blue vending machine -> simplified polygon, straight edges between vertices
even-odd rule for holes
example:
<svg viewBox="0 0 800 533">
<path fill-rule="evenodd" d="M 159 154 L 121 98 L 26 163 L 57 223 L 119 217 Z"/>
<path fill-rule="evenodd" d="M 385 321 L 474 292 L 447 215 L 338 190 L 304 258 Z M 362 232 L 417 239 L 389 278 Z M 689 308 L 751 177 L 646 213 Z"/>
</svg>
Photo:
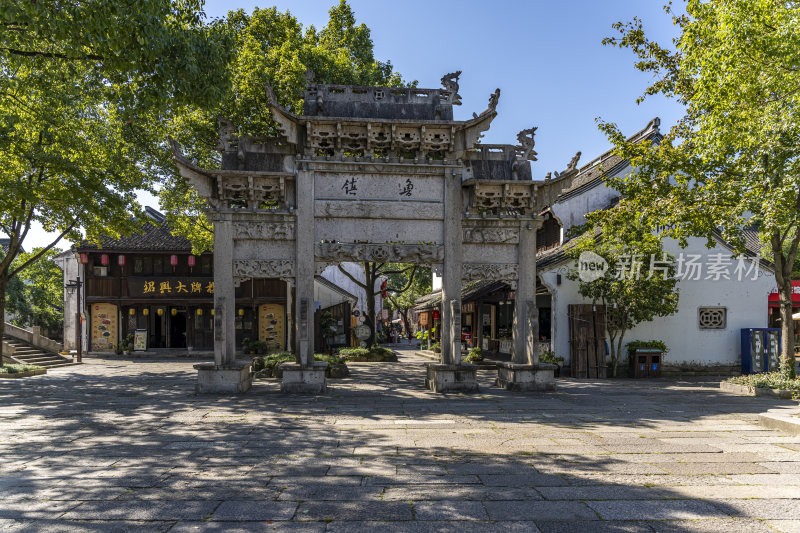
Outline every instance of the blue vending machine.
<svg viewBox="0 0 800 533">
<path fill-rule="evenodd" d="M 741 366 L 743 374 L 750 374 L 775 371 L 779 369 L 780 364 L 781 332 L 779 328 L 742 328 L 741 333 Z"/>
</svg>

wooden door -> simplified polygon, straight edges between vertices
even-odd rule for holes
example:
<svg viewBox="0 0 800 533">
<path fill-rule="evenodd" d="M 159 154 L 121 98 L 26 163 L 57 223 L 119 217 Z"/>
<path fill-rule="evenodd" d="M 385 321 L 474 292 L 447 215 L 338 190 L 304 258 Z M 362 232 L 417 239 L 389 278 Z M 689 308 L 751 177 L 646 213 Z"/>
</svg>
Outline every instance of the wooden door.
<svg viewBox="0 0 800 533">
<path fill-rule="evenodd" d="M 605 309 L 603 305 L 583 304 L 573 304 L 568 306 L 570 345 L 570 365 L 572 377 L 593 379 L 606 377 L 605 322 Z"/>
</svg>

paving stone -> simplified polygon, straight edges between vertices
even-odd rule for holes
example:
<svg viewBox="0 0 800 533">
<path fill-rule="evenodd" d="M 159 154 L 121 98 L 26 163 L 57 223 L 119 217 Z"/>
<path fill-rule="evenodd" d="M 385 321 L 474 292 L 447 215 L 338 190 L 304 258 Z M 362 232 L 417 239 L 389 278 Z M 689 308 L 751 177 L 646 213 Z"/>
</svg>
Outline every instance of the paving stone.
<svg viewBox="0 0 800 533">
<path fill-rule="evenodd" d="M 740 520 L 720 519 L 714 520 L 705 519 L 701 520 L 682 520 L 658 522 L 647 522 L 656 533 L 774 533 L 775 531 L 767 523 L 756 520 Z"/>
<path fill-rule="evenodd" d="M 711 503 L 727 514 L 734 517 L 743 517 L 763 519 L 794 520 L 800 519 L 800 505 L 798 505 L 797 500 L 787 499 L 726 499 L 724 500 L 711 500 Z"/>
<path fill-rule="evenodd" d="M 389 520 L 393 521 L 408 520 L 413 519 L 411 503 L 406 502 L 384 501 L 375 502 L 361 501 L 320 502 L 316 501 L 302 502 L 296 511 L 295 520 L 362 520 L 366 518 L 378 520 Z"/>
<path fill-rule="evenodd" d="M 475 501 L 454 501 L 441 500 L 437 501 L 426 501 L 419 502 L 415 501 L 414 506 L 414 515 L 417 520 L 488 520 L 489 517 L 481 502 Z"/>
<path fill-rule="evenodd" d="M 708 503 L 691 500 L 640 500 L 638 501 L 590 501 L 586 504 L 596 511 L 603 520 L 667 520 L 717 518 L 730 515 Z"/>
<path fill-rule="evenodd" d="M 539 533 L 539 530 L 533 522 L 516 521 L 506 521 L 482 523 L 471 521 L 444 521 L 388 522 L 373 521 L 357 522 L 335 522 L 328 523 L 327 533 L 462 533 L 466 532 L 475 533 L 495 533 L 499 531 L 511 533 Z"/>
<path fill-rule="evenodd" d="M 250 520 L 283 521 L 290 520 L 294 516 L 297 504 L 293 502 L 253 501 L 225 501 L 216 509 L 210 519 L 213 521 L 243 521 Z"/>
<path fill-rule="evenodd" d="M 591 521 L 537 521 L 536 524 L 542 533 L 583 533 L 591 531 L 593 533 L 652 533 L 653 529 L 648 524 L 644 522 L 610 521 L 605 522 Z"/>
<path fill-rule="evenodd" d="M 632 487 L 612 485 L 602 485 L 598 486 L 580 486 L 558 487 L 536 487 L 536 489 L 546 500 L 645 500 L 657 498 L 663 496 L 664 492 L 658 488 L 646 487 Z"/>
<path fill-rule="evenodd" d="M 87 502 L 65 514 L 63 518 L 70 520 L 184 520 L 200 520 L 211 514 L 220 503 L 216 501 L 162 501 L 158 502 L 120 501 L 110 502 Z"/>
<path fill-rule="evenodd" d="M 593 510 L 581 502 L 561 501 L 539 501 L 529 502 L 507 501 L 488 501 L 483 504 L 492 520 L 542 520 L 546 521 L 557 520 L 597 520 L 598 516 Z"/>
<path fill-rule="evenodd" d="M 306 533 L 323 533 L 326 529 L 327 524 L 323 522 L 270 522 L 260 521 L 226 522 L 203 522 L 181 521 L 169 529 L 170 533 L 256 533 L 275 532 Z"/>
</svg>

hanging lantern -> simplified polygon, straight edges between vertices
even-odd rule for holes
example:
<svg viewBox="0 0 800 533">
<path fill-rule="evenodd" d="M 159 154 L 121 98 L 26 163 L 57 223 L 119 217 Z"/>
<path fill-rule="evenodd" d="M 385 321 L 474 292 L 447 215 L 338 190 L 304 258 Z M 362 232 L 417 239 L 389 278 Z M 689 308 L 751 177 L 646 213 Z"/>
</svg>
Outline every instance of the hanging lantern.
<svg viewBox="0 0 800 533">
<path fill-rule="evenodd" d="M 136 312 L 136 309 L 134 308 L 130 308 L 129 311 L 129 315 L 131 316 L 135 316 Z"/>
<path fill-rule="evenodd" d="M 121 266 L 125 266 L 126 264 L 126 259 L 125 255 L 119 255 L 118 258 L 118 265 Z"/>
<path fill-rule="evenodd" d="M 178 256 L 176 255 L 171 255 L 170 258 L 170 263 L 173 267 L 177 266 L 178 262 Z"/>
<path fill-rule="evenodd" d="M 178 312 L 177 309 L 173 308 L 172 310 L 171 308 L 171 314 L 173 317 L 177 315 Z"/>
<path fill-rule="evenodd" d="M 189 255 L 187 261 L 188 266 L 190 267 L 194 267 L 196 264 L 196 257 L 193 255 Z"/>
<path fill-rule="evenodd" d="M 237 316 L 243 317 L 245 313 L 244 309 L 243 308 L 239 308 L 237 314 L 239 315 Z"/>
<path fill-rule="evenodd" d="M 215 310 L 213 307 L 210 312 L 212 317 L 213 316 L 215 315 Z"/>
<path fill-rule="evenodd" d="M 162 308 L 158 308 L 157 310 L 157 314 L 160 318 L 161 315 L 162 317 L 164 313 L 164 309 Z"/>
<path fill-rule="evenodd" d="M 87 264 L 88 262 L 88 254 L 86 253 L 80 253 L 79 256 L 79 262 L 82 264 Z"/>
<path fill-rule="evenodd" d="M 109 264 L 109 255 L 107 254 L 102 254 L 101 257 L 101 265 L 106 266 Z"/>
<path fill-rule="evenodd" d="M 198 308 L 196 311 L 197 316 L 202 316 L 203 314 L 203 310 L 202 308 Z"/>
<path fill-rule="evenodd" d="M 144 308 L 142 311 L 143 316 L 149 316 L 149 308 Z"/>
</svg>

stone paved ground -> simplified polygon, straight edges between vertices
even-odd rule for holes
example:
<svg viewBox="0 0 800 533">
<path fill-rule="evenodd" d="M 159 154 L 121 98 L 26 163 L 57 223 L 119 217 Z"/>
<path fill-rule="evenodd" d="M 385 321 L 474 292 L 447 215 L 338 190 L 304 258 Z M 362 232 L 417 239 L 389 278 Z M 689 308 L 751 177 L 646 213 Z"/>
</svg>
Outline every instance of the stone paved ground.
<svg viewBox="0 0 800 533">
<path fill-rule="evenodd" d="M 45 377 L 0 382 L 0 531 L 268 531 L 321 532 L 404 531 L 423 532 L 510 531 L 575 532 L 592 531 L 723 532 L 800 531 L 800 438 L 761 428 L 755 415 L 770 408 L 794 409 L 792 402 L 721 394 L 711 381 L 631 381 L 581 382 L 561 379 L 557 393 L 512 394 L 490 387 L 491 373 L 482 371 L 482 392 L 475 395 L 436 395 L 423 389 L 422 361 L 408 353 L 396 364 L 352 364 L 352 377 L 335 382 L 326 396 L 281 396 L 276 382 L 258 382 L 250 393 L 237 397 L 193 395 L 194 373 L 190 361 L 90 361 L 86 365 L 53 370 Z"/>
</svg>

